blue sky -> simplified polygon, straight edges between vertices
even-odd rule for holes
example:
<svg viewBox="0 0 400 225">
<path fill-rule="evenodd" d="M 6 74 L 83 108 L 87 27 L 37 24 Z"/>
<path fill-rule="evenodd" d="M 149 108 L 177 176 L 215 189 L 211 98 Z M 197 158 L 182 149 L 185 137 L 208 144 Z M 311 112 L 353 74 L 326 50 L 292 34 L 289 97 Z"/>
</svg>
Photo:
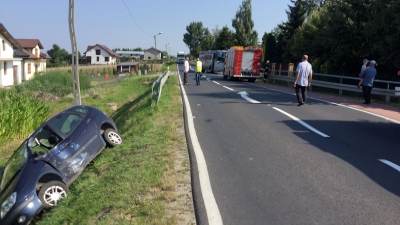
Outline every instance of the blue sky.
<svg viewBox="0 0 400 225">
<path fill-rule="evenodd" d="M 167 47 L 170 54 L 174 54 L 178 51 L 188 51 L 182 40 L 186 25 L 193 21 L 201 21 L 206 26 L 212 29 L 226 25 L 231 26 L 231 21 L 241 3 L 241 0 L 156 0 L 76 0 L 76 25 L 79 49 L 84 51 L 87 45 L 98 43 L 104 44 L 112 48 L 121 47 L 131 48 L 138 47 L 148 48 L 154 45 L 152 35 L 158 32 L 164 32 L 157 39 L 157 47 L 164 51 Z M 39 38 L 46 49 L 50 49 L 53 42 L 70 51 L 67 19 L 68 5 L 68 0 L 2 0 L 0 11 L 0 21 L 15 38 Z M 253 0 L 253 19 L 260 38 L 265 31 L 270 31 L 278 24 L 286 19 L 286 10 L 290 0 Z M 124 6 L 125 1 L 128 7 Z"/>
</svg>

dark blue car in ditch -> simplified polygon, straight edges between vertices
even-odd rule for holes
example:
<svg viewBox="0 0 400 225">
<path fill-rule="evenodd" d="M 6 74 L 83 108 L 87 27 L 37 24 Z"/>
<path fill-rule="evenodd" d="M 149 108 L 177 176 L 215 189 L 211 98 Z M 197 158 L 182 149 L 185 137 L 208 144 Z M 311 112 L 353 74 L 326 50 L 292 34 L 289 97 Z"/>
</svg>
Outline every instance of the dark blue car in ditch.
<svg viewBox="0 0 400 225">
<path fill-rule="evenodd" d="M 122 144 L 122 139 L 117 130 L 115 123 L 102 112 L 93 107 L 83 106 L 75 106 L 64 111 L 53 117 L 41 126 L 23 142 L 6 163 L 3 170 L 0 183 L 0 202 L 1 206 L 0 219 L 0 225 L 23 224 L 28 224 L 42 209 L 56 206 L 59 201 L 67 196 L 68 187 L 81 173 L 88 164 L 107 146 L 111 147 Z"/>
</svg>

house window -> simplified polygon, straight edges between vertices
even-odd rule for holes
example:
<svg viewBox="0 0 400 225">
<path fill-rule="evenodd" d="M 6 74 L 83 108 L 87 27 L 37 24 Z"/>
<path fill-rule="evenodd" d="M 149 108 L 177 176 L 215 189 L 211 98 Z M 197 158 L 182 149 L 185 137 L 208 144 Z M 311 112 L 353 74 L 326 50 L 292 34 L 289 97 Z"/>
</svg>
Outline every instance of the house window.
<svg viewBox="0 0 400 225">
<path fill-rule="evenodd" d="M 31 63 L 28 63 L 28 74 L 31 74 Z"/>
<path fill-rule="evenodd" d="M 110 58 L 109 57 L 105 57 L 105 62 L 109 62 L 110 60 Z"/>
<path fill-rule="evenodd" d="M 97 62 L 101 61 L 100 60 L 98 56 L 97 58 Z"/>
<path fill-rule="evenodd" d="M 101 55 L 101 50 L 99 49 L 96 50 L 96 55 Z"/>
<path fill-rule="evenodd" d="M 5 40 L 2 40 L 2 45 L 3 51 L 6 51 Z"/>
<path fill-rule="evenodd" d="M 37 49 L 35 47 L 34 51 L 34 55 L 37 56 Z"/>
<path fill-rule="evenodd" d="M 4 77 L 6 75 L 7 71 L 7 64 L 5 61 L 3 64 L 4 73 Z"/>
</svg>

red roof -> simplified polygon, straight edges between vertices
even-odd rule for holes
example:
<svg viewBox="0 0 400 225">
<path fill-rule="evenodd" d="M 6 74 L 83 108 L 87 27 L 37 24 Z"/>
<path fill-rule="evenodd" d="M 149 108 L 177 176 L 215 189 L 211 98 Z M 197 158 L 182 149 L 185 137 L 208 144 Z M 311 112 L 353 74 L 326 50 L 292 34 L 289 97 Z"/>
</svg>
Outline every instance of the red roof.
<svg viewBox="0 0 400 225">
<path fill-rule="evenodd" d="M 40 49 L 43 49 L 43 45 L 41 43 L 39 39 L 16 39 L 18 42 L 23 48 L 32 49 L 36 47 L 38 45 Z"/>
</svg>

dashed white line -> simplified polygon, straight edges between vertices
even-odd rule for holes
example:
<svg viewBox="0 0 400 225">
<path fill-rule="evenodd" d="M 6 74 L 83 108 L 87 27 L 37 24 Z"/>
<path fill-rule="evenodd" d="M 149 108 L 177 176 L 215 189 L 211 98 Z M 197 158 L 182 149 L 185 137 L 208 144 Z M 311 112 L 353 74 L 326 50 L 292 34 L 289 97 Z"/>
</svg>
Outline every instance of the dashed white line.
<svg viewBox="0 0 400 225">
<path fill-rule="evenodd" d="M 247 92 L 244 91 L 237 93 L 245 100 L 250 103 L 254 104 L 258 104 L 262 103 L 258 101 L 249 97 Z"/>
<path fill-rule="evenodd" d="M 378 160 L 385 164 L 391 167 L 397 171 L 400 172 L 400 166 L 388 160 L 382 159 L 380 159 Z"/>
<path fill-rule="evenodd" d="M 182 83 L 180 76 L 178 76 L 186 110 L 189 134 L 191 141 L 197 164 L 200 186 L 200 188 L 206 211 L 208 222 L 209 225 L 223 225 L 223 221 L 216 201 L 213 193 L 211 185 L 207 167 L 205 158 L 199 141 L 196 132 L 194 125 L 193 118 L 195 118 L 192 113 L 187 95 Z"/>
<path fill-rule="evenodd" d="M 223 86 L 226 90 L 227 89 L 231 91 L 235 91 L 235 90 L 229 87 L 223 85 L 222 88 Z"/>
<path fill-rule="evenodd" d="M 218 85 L 222 85 L 220 83 L 216 81 L 211 81 L 214 83 Z"/>
<path fill-rule="evenodd" d="M 325 138 L 329 138 L 330 136 L 318 130 L 312 126 L 303 121 L 295 116 L 288 113 L 283 110 L 280 109 L 276 107 L 273 107 L 273 109 L 283 114 L 292 119 L 306 128 L 315 133 Z"/>
</svg>

